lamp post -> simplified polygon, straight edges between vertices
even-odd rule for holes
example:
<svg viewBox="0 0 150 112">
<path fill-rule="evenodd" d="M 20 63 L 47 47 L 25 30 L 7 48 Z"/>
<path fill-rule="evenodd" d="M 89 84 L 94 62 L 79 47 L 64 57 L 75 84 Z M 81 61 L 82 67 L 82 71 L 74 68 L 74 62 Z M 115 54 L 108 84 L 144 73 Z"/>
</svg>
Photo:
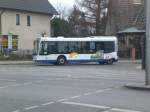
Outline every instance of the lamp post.
<svg viewBox="0 0 150 112">
<path fill-rule="evenodd" d="M 146 0 L 146 75 L 145 79 L 146 79 L 145 83 L 146 85 L 150 85 L 150 0 Z"/>
</svg>

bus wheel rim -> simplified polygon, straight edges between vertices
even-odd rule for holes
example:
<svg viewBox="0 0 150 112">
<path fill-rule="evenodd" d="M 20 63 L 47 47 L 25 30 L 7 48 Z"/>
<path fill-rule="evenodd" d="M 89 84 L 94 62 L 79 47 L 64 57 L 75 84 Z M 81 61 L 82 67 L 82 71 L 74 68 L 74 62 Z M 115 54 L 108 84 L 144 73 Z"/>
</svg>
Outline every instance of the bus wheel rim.
<svg viewBox="0 0 150 112">
<path fill-rule="evenodd" d="M 60 60 L 59 60 L 61 64 L 64 64 L 65 60 L 61 58 Z"/>
</svg>

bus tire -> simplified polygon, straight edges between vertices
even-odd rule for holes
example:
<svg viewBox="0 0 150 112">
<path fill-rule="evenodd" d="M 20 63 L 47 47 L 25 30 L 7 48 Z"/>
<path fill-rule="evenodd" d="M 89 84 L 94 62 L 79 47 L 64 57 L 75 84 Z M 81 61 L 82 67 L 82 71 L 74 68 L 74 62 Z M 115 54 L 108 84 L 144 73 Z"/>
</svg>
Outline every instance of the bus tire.
<svg viewBox="0 0 150 112">
<path fill-rule="evenodd" d="M 57 60 L 57 65 L 65 65 L 66 64 L 66 60 L 65 56 L 59 56 Z"/>
<path fill-rule="evenodd" d="M 108 65 L 112 65 L 113 63 L 113 59 L 109 59 L 107 62 Z"/>
</svg>

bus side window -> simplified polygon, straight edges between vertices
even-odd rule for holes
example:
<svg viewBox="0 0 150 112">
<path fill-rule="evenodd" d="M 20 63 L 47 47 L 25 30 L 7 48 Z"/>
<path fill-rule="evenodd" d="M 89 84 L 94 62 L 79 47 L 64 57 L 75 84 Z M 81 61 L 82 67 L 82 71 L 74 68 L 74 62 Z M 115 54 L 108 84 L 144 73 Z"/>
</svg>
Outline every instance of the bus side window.
<svg viewBox="0 0 150 112">
<path fill-rule="evenodd" d="M 90 42 L 90 53 L 95 53 L 95 49 L 96 47 L 95 42 Z"/>
<path fill-rule="evenodd" d="M 67 54 L 69 49 L 68 42 L 64 42 L 66 41 L 62 42 L 56 42 L 57 46 L 56 44 L 57 52 L 56 50 L 57 54 Z"/>
<path fill-rule="evenodd" d="M 104 52 L 107 53 L 111 53 L 115 51 L 115 43 L 113 42 L 105 42 L 104 45 Z"/>
<path fill-rule="evenodd" d="M 55 42 L 50 42 L 48 46 L 48 54 L 57 54 L 58 52 L 58 44 Z"/>
<path fill-rule="evenodd" d="M 96 42 L 96 52 L 98 51 L 102 51 L 100 50 L 104 51 L 104 42 Z"/>
</svg>

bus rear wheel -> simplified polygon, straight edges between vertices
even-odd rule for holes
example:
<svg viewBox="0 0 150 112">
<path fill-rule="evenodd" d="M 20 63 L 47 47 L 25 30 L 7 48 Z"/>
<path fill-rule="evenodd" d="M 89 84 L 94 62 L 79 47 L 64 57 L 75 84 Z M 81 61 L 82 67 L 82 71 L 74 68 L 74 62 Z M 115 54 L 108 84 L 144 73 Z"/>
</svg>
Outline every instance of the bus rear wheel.
<svg viewBox="0 0 150 112">
<path fill-rule="evenodd" d="M 64 56 L 60 56 L 59 58 L 58 56 L 57 63 L 59 65 L 65 65 L 66 63 L 66 58 Z"/>
</svg>

